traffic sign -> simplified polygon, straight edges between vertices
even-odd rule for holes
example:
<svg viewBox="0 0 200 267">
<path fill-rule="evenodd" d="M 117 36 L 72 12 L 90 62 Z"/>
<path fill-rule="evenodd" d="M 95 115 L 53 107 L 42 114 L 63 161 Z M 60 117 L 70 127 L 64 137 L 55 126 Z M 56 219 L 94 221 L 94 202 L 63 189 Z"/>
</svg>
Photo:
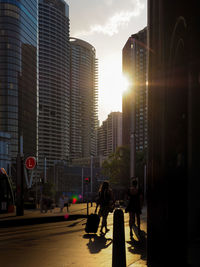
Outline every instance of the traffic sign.
<svg viewBox="0 0 200 267">
<path fill-rule="evenodd" d="M 36 158 L 31 156 L 27 158 L 25 162 L 25 165 L 27 169 L 31 170 L 35 168 L 36 164 Z"/>
</svg>

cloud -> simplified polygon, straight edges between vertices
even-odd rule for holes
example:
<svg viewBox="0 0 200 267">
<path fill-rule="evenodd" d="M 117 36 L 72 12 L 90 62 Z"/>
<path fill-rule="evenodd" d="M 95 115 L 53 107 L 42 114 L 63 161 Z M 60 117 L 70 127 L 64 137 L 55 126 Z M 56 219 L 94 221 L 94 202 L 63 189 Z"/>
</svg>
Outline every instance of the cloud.
<svg viewBox="0 0 200 267">
<path fill-rule="evenodd" d="M 98 33 L 110 36 L 114 36 L 113 35 L 118 33 L 121 28 L 128 26 L 129 23 L 133 17 L 136 17 L 140 15 L 145 6 L 141 1 L 142 0 L 132 0 L 132 4 L 134 4 L 134 6 L 130 12 L 130 8 L 128 11 L 124 10 L 116 13 L 107 20 L 104 25 L 100 24 L 96 24 L 92 25 L 88 31 L 82 31 L 78 33 L 76 33 L 76 36 L 87 36 L 91 35 L 95 33 Z"/>
<path fill-rule="evenodd" d="M 113 0 L 104 0 L 104 1 L 107 6 L 111 6 L 113 4 Z"/>
</svg>

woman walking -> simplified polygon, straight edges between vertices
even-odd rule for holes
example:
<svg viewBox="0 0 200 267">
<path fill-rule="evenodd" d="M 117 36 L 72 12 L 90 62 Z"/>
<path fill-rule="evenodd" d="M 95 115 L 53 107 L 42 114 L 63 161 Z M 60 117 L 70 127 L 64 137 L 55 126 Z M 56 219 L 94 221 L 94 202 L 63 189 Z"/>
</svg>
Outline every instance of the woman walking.
<svg viewBox="0 0 200 267">
<path fill-rule="evenodd" d="M 100 217 L 102 217 L 101 229 L 100 230 L 101 234 L 105 234 L 103 232 L 103 228 L 105 228 L 105 233 L 109 231 L 109 230 L 107 227 L 107 219 L 109 212 L 110 212 L 114 202 L 113 201 L 113 194 L 108 182 L 106 181 L 104 181 L 102 185 L 100 187 L 98 195 L 97 204 L 95 211 L 96 212 L 99 205 L 100 207 L 99 211 L 98 213 Z"/>
</svg>

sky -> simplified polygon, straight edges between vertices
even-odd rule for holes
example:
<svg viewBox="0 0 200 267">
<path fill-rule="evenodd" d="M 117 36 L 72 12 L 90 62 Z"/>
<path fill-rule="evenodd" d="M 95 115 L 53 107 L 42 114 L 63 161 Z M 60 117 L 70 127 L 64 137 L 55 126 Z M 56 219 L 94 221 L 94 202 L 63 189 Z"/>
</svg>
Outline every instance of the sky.
<svg viewBox="0 0 200 267">
<path fill-rule="evenodd" d="M 98 59 L 98 68 L 99 76 L 98 80 L 99 84 L 98 91 L 98 112 L 100 124 L 107 119 L 107 115 L 111 112 L 116 111 L 122 111 L 122 93 L 126 88 L 126 83 L 122 76 L 122 50 L 129 37 L 141 30 L 147 25 L 147 0 L 65 0 L 69 6 L 70 30 L 70 37 L 78 38 L 90 43 L 96 50 L 96 56 Z"/>
</svg>

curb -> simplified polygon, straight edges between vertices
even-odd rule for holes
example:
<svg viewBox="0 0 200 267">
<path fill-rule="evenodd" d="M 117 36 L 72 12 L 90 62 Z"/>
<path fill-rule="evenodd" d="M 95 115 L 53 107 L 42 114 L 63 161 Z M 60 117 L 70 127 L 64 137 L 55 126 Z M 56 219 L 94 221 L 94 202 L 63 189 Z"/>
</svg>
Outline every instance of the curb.
<svg viewBox="0 0 200 267">
<path fill-rule="evenodd" d="M 70 221 L 75 220 L 81 218 L 87 218 L 87 215 L 81 214 L 72 214 L 74 215 L 69 215 L 69 217 L 67 219 L 63 216 L 65 215 L 55 216 L 36 217 L 28 218 L 24 218 L 8 220 L 4 220 L 0 221 L 0 228 L 14 227 L 19 226 L 30 225 L 48 223 L 66 221 Z"/>
</svg>

